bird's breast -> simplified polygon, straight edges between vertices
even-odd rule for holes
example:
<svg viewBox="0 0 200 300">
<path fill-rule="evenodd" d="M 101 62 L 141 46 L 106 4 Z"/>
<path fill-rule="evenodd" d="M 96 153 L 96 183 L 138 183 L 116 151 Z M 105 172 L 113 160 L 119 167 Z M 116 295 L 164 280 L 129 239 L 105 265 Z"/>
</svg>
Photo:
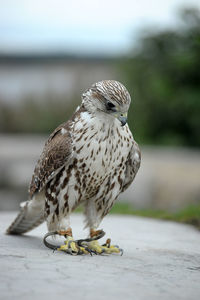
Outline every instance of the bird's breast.
<svg viewBox="0 0 200 300">
<path fill-rule="evenodd" d="M 112 126 L 103 122 L 98 122 L 98 120 L 90 121 L 88 122 L 81 121 L 83 126 L 80 124 L 76 125 L 77 131 L 74 132 L 74 140 L 73 147 L 74 155 L 77 159 L 77 168 L 79 171 L 80 181 L 84 181 L 85 185 L 89 185 L 98 186 L 109 176 L 115 173 L 116 175 L 118 169 L 125 169 L 125 165 L 131 146 L 132 136 L 127 125 L 122 128 L 118 120 Z"/>
</svg>

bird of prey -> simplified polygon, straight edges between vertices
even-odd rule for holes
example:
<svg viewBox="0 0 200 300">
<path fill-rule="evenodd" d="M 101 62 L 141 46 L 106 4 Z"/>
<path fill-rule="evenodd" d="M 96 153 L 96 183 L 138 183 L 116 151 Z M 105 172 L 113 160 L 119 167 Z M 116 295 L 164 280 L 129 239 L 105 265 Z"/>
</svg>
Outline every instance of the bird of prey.
<svg viewBox="0 0 200 300">
<path fill-rule="evenodd" d="M 100 222 L 108 213 L 121 192 L 125 191 L 133 181 L 140 166 L 141 157 L 139 148 L 132 135 L 127 123 L 127 114 L 131 100 L 130 94 L 120 82 L 112 80 L 104 80 L 94 84 L 82 94 L 82 102 L 70 119 L 56 128 L 46 142 L 42 153 L 36 165 L 29 190 L 29 200 L 21 204 L 21 211 L 7 230 L 7 234 L 22 234 L 31 230 L 46 220 L 48 231 L 44 238 L 45 245 L 53 249 L 61 250 L 74 255 L 79 254 L 94 253 L 98 254 L 105 253 L 120 253 L 120 248 L 110 244 L 109 238 L 103 246 L 97 240 L 105 234 L 103 230 L 98 230 Z M 84 207 L 86 225 L 89 229 L 89 237 L 82 240 L 75 240 L 70 225 L 70 214 L 81 203 Z M 46 240 L 48 236 L 57 234 L 66 237 L 65 243 L 59 247 L 51 244 Z"/>
</svg>

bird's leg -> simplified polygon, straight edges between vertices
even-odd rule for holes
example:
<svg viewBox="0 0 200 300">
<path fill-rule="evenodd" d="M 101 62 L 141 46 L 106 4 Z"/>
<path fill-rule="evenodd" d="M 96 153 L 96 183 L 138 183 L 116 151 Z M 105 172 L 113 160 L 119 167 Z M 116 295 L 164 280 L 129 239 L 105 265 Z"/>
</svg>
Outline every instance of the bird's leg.
<svg viewBox="0 0 200 300">
<path fill-rule="evenodd" d="M 94 199 L 89 199 L 85 204 L 86 225 L 86 227 L 89 227 L 90 231 L 90 238 L 86 239 L 82 241 L 81 245 L 87 245 L 89 249 L 97 254 L 108 253 L 106 254 L 117 253 L 122 253 L 122 250 L 118 247 L 110 244 L 111 240 L 109 239 L 107 240 L 105 244 L 102 245 L 97 241 L 105 235 L 105 232 L 102 230 L 97 230 L 98 227 L 102 219 L 102 213 L 101 209 L 100 212 L 97 207 L 97 205 Z"/>
<path fill-rule="evenodd" d="M 80 246 L 79 246 L 75 240 L 73 239 L 72 230 L 70 226 L 67 230 L 63 230 L 51 232 L 47 233 L 44 238 L 44 244 L 49 248 L 54 250 L 63 251 L 68 254 L 75 255 L 92 253 L 91 252 L 90 250 L 85 250 L 88 248 Z M 46 241 L 46 239 L 48 236 L 52 236 L 53 235 L 57 235 L 64 236 L 66 239 L 64 243 L 64 245 L 58 246 L 53 245 Z"/>
<path fill-rule="evenodd" d="M 102 230 L 96 230 L 92 228 L 90 230 L 90 239 L 88 239 L 87 245 L 89 249 L 97 254 L 101 254 L 105 253 L 108 254 L 115 253 L 119 253 L 123 254 L 123 250 L 119 248 L 119 247 L 115 245 L 111 245 L 111 239 L 107 239 L 105 244 L 101 245 L 99 244 L 98 239 L 105 235 L 104 231 Z M 83 246 L 85 244 L 84 240 L 83 242 Z"/>
<path fill-rule="evenodd" d="M 60 236 L 64 236 L 66 239 L 63 246 L 62 244 L 57 250 L 59 251 L 63 251 L 69 254 L 73 255 L 77 255 L 79 251 L 79 250 L 73 238 L 72 231 L 71 227 L 70 227 L 66 230 L 62 230 L 58 231 L 58 233 Z"/>
</svg>

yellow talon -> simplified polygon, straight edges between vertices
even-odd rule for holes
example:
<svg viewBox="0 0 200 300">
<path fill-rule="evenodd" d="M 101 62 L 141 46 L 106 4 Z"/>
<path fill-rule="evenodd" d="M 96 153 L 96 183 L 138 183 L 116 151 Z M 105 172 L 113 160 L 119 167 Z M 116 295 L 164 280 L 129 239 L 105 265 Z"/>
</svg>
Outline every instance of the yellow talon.
<svg viewBox="0 0 200 300">
<path fill-rule="evenodd" d="M 101 254 L 104 253 L 108 254 L 115 253 L 122 253 L 122 250 L 117 247 L 113 245 L 107 244 L 101 246 L 97 240 L 95 240 L 88 243 L 88 248 L 93 251 L 97 254 Z"/>
<path fill-rule="evenodd" d="M 74 241 L 73 237 L 70 236 L 69 235 L 64 243 L 66 244 L 60 246 L 57 250 L 60 251 L 64 251 L 68 253 L 76 255 L 81 254 L 88 254 L 89 252 L 88 250 L 81 246 L 78 246 L 76 242 Z"/>
<path fill-rule="evenodd" d="M 75 242 L 74 241 L 73 237 L 69 236 L 67 236 L 67 238 L 65 242 L 64 241 L 65 245 L 61 245 L 57 250 L 62 251 L 64 251 L 77 254 L 79 253 L 79 248 L 77 247 Z"/>
<path fill-rule="evenodd" d="M 109 247 L 103 246 L 102 247 L 104 250 L 105 248 L 105 253 L 111 254 L 112 253 L 120 253 L 121 251 L 121 250 L 113 245 Z"/>
<path fill-rule="evenodd" d="M 104 252 L 103 248 L 99 243 L 97 240 L 95 240 L 88 243 L 88 248 L 98 254 L 100 254 Z"/>
<path fill-rule="evenodd" d="M 79 248 L 82 252 L 82 253 L 86 254 L 90 253 L 83 247 L 79 247 Z"/>
</svg>

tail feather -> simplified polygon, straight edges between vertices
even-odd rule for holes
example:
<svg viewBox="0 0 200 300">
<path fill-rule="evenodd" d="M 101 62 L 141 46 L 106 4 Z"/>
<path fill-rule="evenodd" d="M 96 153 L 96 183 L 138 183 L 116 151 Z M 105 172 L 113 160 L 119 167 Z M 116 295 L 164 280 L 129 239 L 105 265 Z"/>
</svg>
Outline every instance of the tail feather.
<svg viewBox="0 0 200 300">
<path fill-rule="evenodd" d="M 43 223 L 45 219 L 44 214 L 44 207 L 45 201 L 43 197 L 40 197 L 43 195 L 38 195 L 40 196 L 35 197 L 31 200 L 21 204 L 21 210 L 15 219 L 9 227 L 6 232 L 8 234 L 19 234 L 19 235 L 27 232 L 33 229 Z"/>
</svg>

